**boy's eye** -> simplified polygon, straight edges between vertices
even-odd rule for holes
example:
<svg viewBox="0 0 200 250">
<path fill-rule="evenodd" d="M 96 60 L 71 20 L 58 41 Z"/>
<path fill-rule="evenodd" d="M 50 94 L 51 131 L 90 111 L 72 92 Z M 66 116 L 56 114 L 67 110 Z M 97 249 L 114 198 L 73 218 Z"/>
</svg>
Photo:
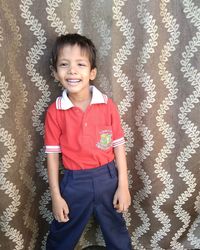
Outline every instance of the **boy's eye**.
<svg viewBox="0 0 200 250">
<path fill-rule="evenodd" d="M 67 67 L 69 65 L 66 63 L 61 63 L 60 66 L 63 67 Z"/>
<path fill-rule="evenodd" d="M 79 63 L 78 65 L 82 67 L 85 67 L 87 65 L 83 63 Z"/>
</svg>

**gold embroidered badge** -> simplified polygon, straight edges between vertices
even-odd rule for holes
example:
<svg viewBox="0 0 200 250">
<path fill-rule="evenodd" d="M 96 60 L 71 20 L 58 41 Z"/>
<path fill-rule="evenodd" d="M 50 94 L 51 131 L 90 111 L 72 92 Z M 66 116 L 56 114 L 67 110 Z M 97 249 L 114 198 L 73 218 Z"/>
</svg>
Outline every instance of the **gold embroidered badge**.
<svg viewBox="0 0 200 250">
<path fill-rule="evenodd" d="M 106 150 L 112 146 L 112 131 L 110 130 L 102 130 L 98 133 L 100 133 L 100 141 L 95 145 L 99 148 L 103 150 Z"/>
</svg>

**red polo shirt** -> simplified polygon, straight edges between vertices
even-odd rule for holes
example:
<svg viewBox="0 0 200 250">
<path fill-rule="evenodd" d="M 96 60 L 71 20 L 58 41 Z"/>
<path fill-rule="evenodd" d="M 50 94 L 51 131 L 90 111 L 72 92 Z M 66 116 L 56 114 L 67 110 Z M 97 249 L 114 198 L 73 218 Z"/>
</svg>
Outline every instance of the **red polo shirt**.
<svg viewBox="0 0 200 250">
<path fill-rule="evenodd" d="M 107 163 L 114 159 L 114 152 L 112 148 L 125 143 L 123 131 L 121 127 L 119 114 L 116 106 L 111 99 L 104 95 L 95 87 L 91 85 L 92 99 L 90 104 L 84 113 L 79 107 L 74 106 L 67 95 L 66 90 L 64 90 L 62 96 L 57 98 L 55 102 L 50 105 L 47 111 L 45 122 L 45 153 L 62 153 L 62 159 L 65 168 L 74 170 L 94 168 Z"/>
</svg>

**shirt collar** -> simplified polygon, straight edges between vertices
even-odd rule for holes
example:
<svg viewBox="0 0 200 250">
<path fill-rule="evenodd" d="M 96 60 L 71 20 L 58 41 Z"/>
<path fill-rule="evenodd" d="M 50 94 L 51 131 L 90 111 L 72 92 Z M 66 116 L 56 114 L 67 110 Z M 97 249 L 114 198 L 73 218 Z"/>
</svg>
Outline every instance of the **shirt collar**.
<svg viewBox="0 0 200 250">
<path fill-rule="evenodd" d="M 62 94 L 62 96 L 58 97 L 56 100 L 56 109 L 62 110 L 66 110 L 71 108 L 74 107 L 73 103 L 71 101 L 68 97 L 67 94 L 67 90 L 65 89 Z M 90 89 L 92 93 L 92 99 L 90 105 L 95 104 L 106 104 L 108 99 L 108 97 L 107 96 L 103 94 L 94 86 L 90 86 Z"/>
</svg>

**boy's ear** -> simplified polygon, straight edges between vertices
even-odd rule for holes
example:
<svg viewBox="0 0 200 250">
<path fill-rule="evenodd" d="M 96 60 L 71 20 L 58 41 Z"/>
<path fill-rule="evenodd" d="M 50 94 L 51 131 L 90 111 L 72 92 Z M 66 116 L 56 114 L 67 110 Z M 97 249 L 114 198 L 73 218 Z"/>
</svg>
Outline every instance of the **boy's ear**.
<svg viewBox="0 0 200 250">
<path fill-rule="evenodd" d="M 97 68 L 95 68 L 91 70 L 90 75 L 90 80 L 94 80 L 96 78 L 97 72 Z"/>
</svg>

